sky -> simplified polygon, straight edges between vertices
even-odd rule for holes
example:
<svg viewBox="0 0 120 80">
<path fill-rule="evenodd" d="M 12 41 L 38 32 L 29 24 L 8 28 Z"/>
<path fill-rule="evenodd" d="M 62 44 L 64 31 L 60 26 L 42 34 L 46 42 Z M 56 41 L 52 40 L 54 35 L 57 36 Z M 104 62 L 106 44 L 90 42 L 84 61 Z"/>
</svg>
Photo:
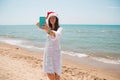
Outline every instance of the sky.
<svg viewBox="0 0 120 80">
<path fill-rule="evenodd" d="M 120 25 L 120 0 L 0 0 L 0 25 L 9 25 L 24 24 L 36 24 L 37 21 L 39 21 L 39 17 L 42 16 L 46 16 L 47 12 L 50 11 L 56 12 L 59 16 L 60 25 L 61 24 L 115 24 Z"/>
</svg>

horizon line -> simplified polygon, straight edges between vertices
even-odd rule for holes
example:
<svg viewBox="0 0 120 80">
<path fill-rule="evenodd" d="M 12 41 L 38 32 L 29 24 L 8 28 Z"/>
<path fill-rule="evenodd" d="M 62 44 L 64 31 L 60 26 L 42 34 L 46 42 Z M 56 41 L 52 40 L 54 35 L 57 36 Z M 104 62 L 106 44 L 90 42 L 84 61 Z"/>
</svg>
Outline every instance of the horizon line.
<svg viewBox="0 0 120 80">
<path fill-rule="evenodd" d="M 62 25 L 120 25 L 120 24 L 70 24 L 66 23 L 68 24 L 59 24 Z M 1 25 L 36 25 L 34 24 L 0 24 Z"/>
</svg>

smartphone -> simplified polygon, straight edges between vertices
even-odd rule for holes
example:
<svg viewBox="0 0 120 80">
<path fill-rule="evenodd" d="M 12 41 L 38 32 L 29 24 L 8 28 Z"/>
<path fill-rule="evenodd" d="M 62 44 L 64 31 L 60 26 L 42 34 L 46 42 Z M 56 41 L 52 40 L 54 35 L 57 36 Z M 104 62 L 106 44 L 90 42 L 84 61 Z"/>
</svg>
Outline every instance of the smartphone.
<svg viewBox="0 0 120 80">
<path fill-rule="evenodd" d="M 46 21 L 46 17 L 42 16 L 40 17 L 39 18 L 40 28 L 43 28 L 44 24 L 45 26 Z"/>
</svg>

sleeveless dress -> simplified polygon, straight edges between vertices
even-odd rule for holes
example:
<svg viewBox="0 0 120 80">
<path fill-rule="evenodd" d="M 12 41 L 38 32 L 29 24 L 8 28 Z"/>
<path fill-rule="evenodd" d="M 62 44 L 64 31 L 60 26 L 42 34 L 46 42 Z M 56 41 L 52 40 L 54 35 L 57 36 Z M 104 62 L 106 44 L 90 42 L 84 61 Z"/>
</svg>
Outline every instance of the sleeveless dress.
<svg viewBox="0 0 120 80">
<path fill-rule="evenodd" d="M 62 61 L 61 57 L 62 55 L 60 51 L 60 41 L 61 37 L 62 29 L 60 26 L 57 31 L 51 30 L 55 33 L 55 37 L 52 36 L 47 34 L 47 39 L 44 52 L 43 59 L 43 72 L 48 73 L 57 73 L 59 76 L 61 73 L 61 69 L 62 65 L 61 67 Z"/>
</svg>

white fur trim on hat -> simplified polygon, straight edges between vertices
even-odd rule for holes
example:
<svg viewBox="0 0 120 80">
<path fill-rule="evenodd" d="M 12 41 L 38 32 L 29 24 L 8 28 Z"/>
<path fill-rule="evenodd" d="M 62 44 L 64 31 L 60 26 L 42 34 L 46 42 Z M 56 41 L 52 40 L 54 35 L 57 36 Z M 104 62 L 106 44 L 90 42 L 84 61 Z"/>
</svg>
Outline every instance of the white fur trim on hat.
<svg viewBox="0 0 120 80">
<path fill-rule="evenodd" d="M 58 17 L 58 14 L 54 13 L 53 13 L 49 14 L 49 15 L 47 19 L 48 21 L 51 16 L 55 16 Z"/>
<path fill-rule="evenodd" d="M 48 25 L 48 21 L 51 16 L 55 16 L 58 17 L 58 13 L 57 15 L 54 11 L 54 13 L 50 13 L 47 18 L 46 21 L 46 22 Z"/>
</svg>

